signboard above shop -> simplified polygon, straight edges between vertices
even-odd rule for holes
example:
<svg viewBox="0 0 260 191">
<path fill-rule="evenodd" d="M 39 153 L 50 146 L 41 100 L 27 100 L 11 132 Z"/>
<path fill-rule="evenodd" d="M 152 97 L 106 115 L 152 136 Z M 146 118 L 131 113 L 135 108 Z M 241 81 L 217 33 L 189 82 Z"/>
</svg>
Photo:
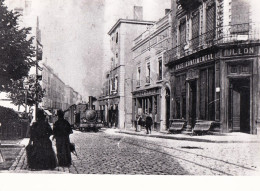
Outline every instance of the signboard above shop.
<svg viewBox="0 0 260 191">
<path fill-rule="evenodd" d="M 175 68 L 176 71 L 179 70 L 186 68 L 190 66 L 196 65 L 200 63 L 211 61 L 213 61 L 215 56 L 214 55 L 212 52 L 211 54 L 207 54 L 202 56 L 200 56 L 196 58 L 192 58 L 189 60 L 176 65 Z"/>
<path fill-rule="evenodd" d="M 235 48 L 224 49 L 223 51 L 223 55 L 224 57 L 235 56 L 250 55 L 255 54 L 255 47 L 233 47 Z"/>
</svg>

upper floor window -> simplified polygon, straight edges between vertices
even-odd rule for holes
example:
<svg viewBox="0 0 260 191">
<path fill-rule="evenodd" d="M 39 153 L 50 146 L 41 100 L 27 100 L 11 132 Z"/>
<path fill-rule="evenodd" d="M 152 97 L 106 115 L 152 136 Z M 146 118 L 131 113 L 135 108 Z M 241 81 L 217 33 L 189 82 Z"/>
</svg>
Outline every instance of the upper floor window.
<svg viewBox="0 0 260 191">
<path fill-rule="evenodd" d="M 114 81 L 115 85 L 115 91 L 119 90 L 118 89 L 118 76 L 116 76 Z"/>
<path fill-rule="evenodd" d="M 199 33 L 199 12 L 197 11 L 193 13 L 192 16 L 192 20 L 191 18 L 192 24 L 192 48 L 195 49 L 198 47 L 199 43 L 199 37 L 198 39 Z"/>
<path fill-rule="evenodd" d="M 116 43 L 118 43 L 118 31 L 116 34 Z"/>
<path fill-rule="evenodd" d="M 160 58 L 162 57 L 158 58 L 158 80 L 162 80 L 162 58 Z"/>
<path fill-rule="evenodd" d="M 183 45 L 186 43 L 186 19 L 182 19 L 179 26 L 179 35 L 180 33 L 179 37 L 179 41 L 180 43 L 178 44 Z"/>
<path fill-rule="evenodd" d="M 147 63 L 146 74 L 146 83 L 150 83 L 150 78 L 151 72 L 150 63 Z"/>
<path fill-rule="evenodd" d="M 180 21 L 179 30 L 179 37 L 180 53 L 182 55 L 184 55 L 185 50 L 184 50 L 186 43 L 186 18 L 185 18 Z"/>
<path fill-rule="evenodd" d="M 140 86 L 140 82 L 141 70 L 140 65 L 137 69 L 137 86 Z"/>
<path fill-rule="evenodd" d="M 216 18 L 215 7 L 215 3 L 213 1 L 209 1 L 207 5 L 206 12 L 206 41 L 210 41 L 214 39 L 215 35 L 215 25 L 216 21 L 215 16 Z"/>
<path fill-rule="evenodd" d="M 248 1 L 240 0 L 232 0 L 231 7 L 231 33 L 241 33 L 248 32 L 249 30 L 249 13 L 250 5 Z"/>
</svg>

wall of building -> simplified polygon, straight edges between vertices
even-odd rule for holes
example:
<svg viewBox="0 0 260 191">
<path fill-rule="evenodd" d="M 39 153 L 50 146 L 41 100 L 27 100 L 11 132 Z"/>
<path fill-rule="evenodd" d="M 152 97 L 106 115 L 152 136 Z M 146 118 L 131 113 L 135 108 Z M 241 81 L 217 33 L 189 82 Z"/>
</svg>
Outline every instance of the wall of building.
<svg viewBox="0 0 260 191">
<path fill-rule="evenodd" d="M 187 127 L 198 128 L 195 124 L 200 124 L 198 120 L 215 121 L 219 122 L 221 132 L 227 132 L 240 131 L 255 134 L 259 117 L 257 113 L 258 107 L 257 101 L 259 73 L 257 68 L 259 67 L 257 52 L 259 41 L 259 24 L 253 21 L 260 20 L 252 15 L 254 11 L 253 5 L 256 1 L 230 0 L 209 0 L 205 1 L 198 1 L 198 4 L 191 9 L 188 5 L 185 10 L 178 6 L 175 19 L 173 14 L 173 25 L 177 27 L 173 31 L 173 36 L 176 41 L 176 45 L 169 53 L 169 62 L 168 66 L 172 73 L 172 88 L 171 96 L 173 100 L 172 109 L 172 116 L 178 119 L 182 119 L 182 113 L 184 113 L 184 118 L 188 123 Z M 247 105 L 241 108 L 246 103 L 240 101 L 247 96 Z M 248 119 L 244 119 L 244 110 L 247 110 Z M 184 96 L 184 100 L 177 104 L 178 98 Z M 181 0 L 178 2 L 185 6 L 185 1 Z M 195 19 L 198 13 L 199 15 L 197 23 Z M 183 84 L 182 89 L 179 83 Z M 192 108 L 194 104 L 197 108 Z M 180 95 L 181 90 L 184 94 Z M 248 92 L 244 95 L 242 92 Z M 195 33 L 197 29 L 198 33 Z"/>
<path fill-rule="evenodd" d="M 166 104 L 166 88 L 170 87 L 169 82 L 169 76 L 167 68 L 165 66 L 165 52 L 172 47 L 171 32 L 171 16 L 169 12 L 165 17 L 158 21 L 154 25 L 137 37 L 133 43 L 133 64 L 134 68 L 133 73 L 133 91 L 139 92 L 143 90 L 151 90 L 155 88 L 159 88 L 160 96 L 154 97 L 154 95 L 144 94 L 142 98 L 137 94 L 138 99 L 144 99 L 148 96 L 152 96 L 157 100 L 154 100 L 157 105 L 152 104 L 152 107 L 157 109 L 153 109 L 153 119 L 159 126 L 155 128 L 162 130 L 166 129 L 166 112 L 167 105 Z M 137 108 L 141 105 L 132 107 L 136 109 L 133 112 L 133 121 L 135 118 L 135 114 L 137 114 Z M 147 82 L 148 72 L 148 62 L 150 69 L 150 78 Z M 140 81 L 137 79 L 138 75 L 138 67 L 141 70 L 140 75 Z M 159 60 L 161 63 L 161 72 L 159 78 Z"/>
<path fill-rule="evenodd" d="M 124 69 L 126 72 L 123 71 L 122 75 L 124 75 L 124 78 L 122 78 L 122 84 L 124 84 L 125 106 L 124 104 L 125 116 L 125 124 L 126 128 L 128 128 L 132 127 L 132 98 L 131 93 L 133 89 L 132 85 L 133 83 L 132 79 L 133 75 L 133 70 L 134 72 L 135 67 L 132 62 L 133 54 L 132 56 L 131 46 L 133 42 L 137 35 L 142 33 L 147 29 L 147 25 L 132 24 L 128 23 L 123 23 L 120 29 L 121 31 L 121 39 L 123 36 L 124 40 L 120 42 L 120 49 L 122 50 L 120 56 L 120 62 L 124 64 L 125 65 L 125 69 Z"/>
</svg>

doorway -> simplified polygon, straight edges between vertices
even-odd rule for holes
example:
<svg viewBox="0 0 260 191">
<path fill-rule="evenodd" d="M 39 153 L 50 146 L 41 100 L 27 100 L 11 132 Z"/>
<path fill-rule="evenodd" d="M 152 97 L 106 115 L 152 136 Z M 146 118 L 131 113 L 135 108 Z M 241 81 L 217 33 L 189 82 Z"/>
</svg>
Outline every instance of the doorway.
<svg viewBox="0 0 260 191">
<path fill-rule="evenodd" d="M 196 110 L 197 104 L 196 106 L 197 98 L 197 81 L 195 80 L 189 82 L 190 88 L 190 110 L 189 108 L 190 114 L 190 118 L 189 123 L 190 123 L 192 128 L 193 128 L 196 122 Z"/>
<path fill-rule="evenodd" d="M 250 133 L 250 79 L 230 79 L 229 94 L 229 109 L 228 113 L 229 117 L 229 129 L 234 132 L 241 132 Z"/>
<path fill-rule="evenodd" d="M 166 101 L 165 99 L 166 103 L 166 108 L 165 106 L 166 112 L 166 129 L 169 129 L 169 125 L 170 115 L 170 91 L 168 87 L 166 87 L 166 93 L 165 97 Z"/>
</svg>

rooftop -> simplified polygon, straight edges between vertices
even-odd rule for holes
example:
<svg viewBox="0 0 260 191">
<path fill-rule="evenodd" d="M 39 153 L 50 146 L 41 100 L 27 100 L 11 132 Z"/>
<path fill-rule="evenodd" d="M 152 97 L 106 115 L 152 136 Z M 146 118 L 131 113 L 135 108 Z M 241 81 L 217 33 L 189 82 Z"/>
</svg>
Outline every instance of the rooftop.
<svg viewBox="0 0 260 191">
<path fill-rule="evenodd" d="M 154 21 L 145 21 L 141 20 L 125 19 L 119 19 L 111 29 L 109 30 L 108 35 L 111 35 L 114 30 L 122 23 L 135 24 L 148 25 L 152 25 L 156 22 Z"/>
</svg>

